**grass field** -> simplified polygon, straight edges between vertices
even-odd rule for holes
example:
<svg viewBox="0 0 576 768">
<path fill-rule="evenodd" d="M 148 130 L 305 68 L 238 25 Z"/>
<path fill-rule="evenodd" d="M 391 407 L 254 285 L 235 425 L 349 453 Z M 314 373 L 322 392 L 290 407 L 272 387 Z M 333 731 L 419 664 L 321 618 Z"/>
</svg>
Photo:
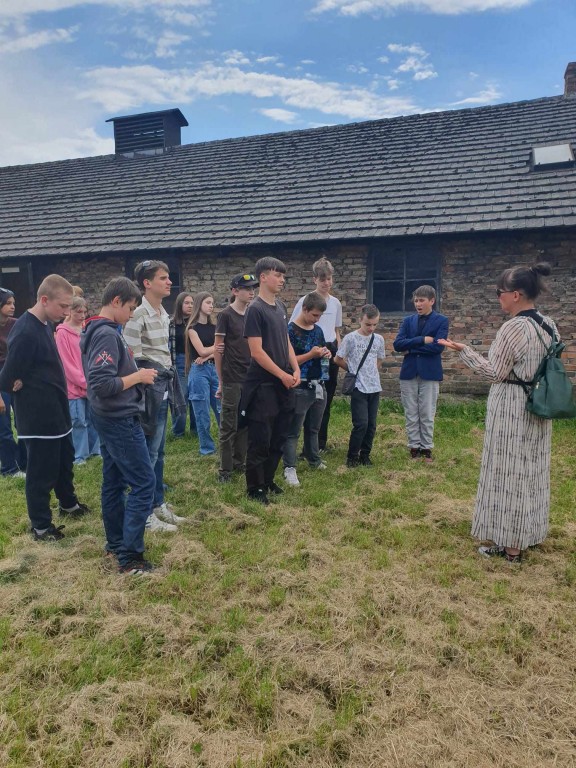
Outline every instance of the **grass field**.
<svg viewBox="0 0 576 768">
<path fill-rule="evenodd" d="M 393 402 L 382 402 L 372 469 L 343 467 L 349 426 L 348 404 L 336 403 L 327 473 L 301 468 L 301 484 L 266 509 L 244 499 L 242 478 L 225 487 L 215 483 L 216 461 L 198 456 L 194 440 L 169 441 L 165 479 L 174 487 L 168 499 L 193 522 L 175 534 L 148 537 L 148 556 L 161 568 L 149 579 L 123 577 L 105 568 L 101 524 L 97 511 L 85 521 L 66 524 L 66 539 L 57 544 L 35 543 L 28 536 L 22 480 L 3 479 L 0 518 L 0 766 L 55 768 L 268 768 L 349 766 L 353 768 L 452 768 L 576 766 L 576 499 L 575 424 L 554 423 L 552 519 L 548 541 L 528 554 L 521 567 L 480 559 L 469 533 L 483 434 L 484 403 L 441 405 L 437 420 L 435 465 L 408 461 L 401 410 Z M 75 474 L 81 499 L 98 511 L 100 463 L 90 463 Z"/>
</svg>

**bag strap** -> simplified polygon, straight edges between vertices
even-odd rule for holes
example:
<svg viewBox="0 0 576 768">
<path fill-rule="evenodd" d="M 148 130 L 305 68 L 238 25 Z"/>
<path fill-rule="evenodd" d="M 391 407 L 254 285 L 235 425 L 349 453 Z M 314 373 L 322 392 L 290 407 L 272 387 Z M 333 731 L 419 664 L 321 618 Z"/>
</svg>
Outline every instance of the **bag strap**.
<svg viewBox="0 0 576 768">
<path fill-rule="evenodd" d="M 375 334 L 373 333 L 372 333 L 370 341 L 357 369 L 355 376 L 359 376 L 358 375 L 371 349 L 374 339 Z"/>
<path fill-rule="evenodd" d="M 546 324 L 541 325 L 552 338 L 552 342 L 549 346 L 544 340 L 538 329 L 538 324 L 530 317 L 527 318 L 533 326 L 538 337 L 545 349 L 545 355 L 539 367 L 541 366 L 543 361 L 555 352 L 555 348 L 559 342 L 559 338 L 551 327 Z M 535 382 L 535 378 L 529 381 L 521 380 L 514 371 L 512 371 L 513 375 L 517 378 L 504 380 L 504 383 L 516 384 L 522 386 L 524 393 L 529 397 L 531 389 Z"/>
</svg>

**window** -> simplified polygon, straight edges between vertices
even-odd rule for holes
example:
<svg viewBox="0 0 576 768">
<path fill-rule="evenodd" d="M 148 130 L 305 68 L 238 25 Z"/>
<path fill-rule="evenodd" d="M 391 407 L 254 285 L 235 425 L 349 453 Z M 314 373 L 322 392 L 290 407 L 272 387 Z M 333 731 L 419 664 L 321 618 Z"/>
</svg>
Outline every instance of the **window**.
<svg viewBox="0 0 576 768">
<path fill-rule="evenodd" d="M 553 168 L 570 167 L 574 165 L 574 154 L 570 143 L 535 147 L 532 150 L 533 169 L 537 170 Z"/>
<path fill-rule="evenodd" d="M 409 312 L 413 310 L 412 295 L 416 288 L 424 284 L 431 285 L 439 294 L 440 276 L 440 260 L 438 254 L 431 247 L 401 246 L 381 246 L 372 250 L 372 300 L 382 313 Z"/>
</svg>

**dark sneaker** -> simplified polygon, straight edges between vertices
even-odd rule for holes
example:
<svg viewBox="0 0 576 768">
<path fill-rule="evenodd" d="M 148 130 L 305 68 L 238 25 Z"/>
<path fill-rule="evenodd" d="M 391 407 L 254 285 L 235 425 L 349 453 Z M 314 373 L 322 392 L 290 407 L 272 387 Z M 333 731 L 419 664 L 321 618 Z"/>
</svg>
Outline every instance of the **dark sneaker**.
<svg viewBox="0 0 576 768">
<path fill-rule="evenodd" d="M 65 537 L 62 531 L 65 527 L 63 525 L 56 527 L 52 524 L 44 532 L 40 534 L 33 528 L 31 530 L 34 540 L 39 541 L 57 541 L 62 539 Z"/>
<path fill-rule="evenodd" d="M 369 456 L 360 456 L 359 461 L 360 465 L 367 466 L 373 466 L 373 462 L 371 460 Z"/>
<path fill-rule="evenodd" d="M 282 495 L 284 492 L 284 490 L 274 482 L 272 482 L 268 484 L 267 491 L 272 494 L 275 495 Z"/>
<path fill-rule="evenodd" d="M 420 448 L 410 448 L 410 455 L 411 459 L 419 459 L 421 456 L 421 452 Z"/>
<path fill-rule="evenodd" d="M 423 457 L 425 462 L 428 463 L 433 463 L 432 451 L 429 449 L 421 449 L 421 454 Z"/>
<path fill-rule="evenodd" d="M 59 515 L 64 517 L 79 518 L 87 514 L 91 513 L 91 509 L 86 505 L 78 502 L 75 508 L 69 509 L 65 509 L 59 504 Z"/>
<path fill-rule="evenodd" d="M 504 547 L 494 545 L 492 546 L 482 546 L 478 548 L 478 553 L 485 557 L 502 557 L 508 562 L 517 564 L 521 564 L 521 554 L 513 555 L 509 554 Z"/>
<path fill-rule="evenodd" d="M 218 477 L 218 482 L 222 484 L 230 483 L 232 481 L 232 477 L 231 473 L 227 472 L 219 472 Z"/>
<path fill-rule="evenodd" d="M 248 491 L 248 498 L 252 500 L 256 501 L 266 506 L 270 504 L 269 500 L 264 489 L 259 488 L 259 489 Z"/>
<path fill-rule="evenodd" d="M 118 572 L 121 574 L 136 576 L 141 576 L 150 574 L 154 570 L 154 566 L 149 562 L 143 559 L 136 559 L 130 561 L 124 565 L 119 565 Z"/>
<path fill-rule="evenodd" d="M 346 466 L 349 468 L 355 468 L 359 466 L 360 462 L 359 458 L 348 458 L 346 462 Z"/>
</svg>

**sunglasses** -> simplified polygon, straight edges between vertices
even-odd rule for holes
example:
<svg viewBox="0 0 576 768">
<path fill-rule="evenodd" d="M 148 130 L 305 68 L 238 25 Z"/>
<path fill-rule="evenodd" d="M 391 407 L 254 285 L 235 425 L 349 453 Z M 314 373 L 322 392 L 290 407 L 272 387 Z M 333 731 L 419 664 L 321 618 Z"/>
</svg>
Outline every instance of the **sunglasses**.
<svg viewBox="0 0 576 768">
<path fill-rule="evenodd" d="M 496 292 L 496 294 L 498 298 L 502 295 L 508 293 L 513 293 L 517 291 L 511 290 L 507 290 L 497 289 Z"/>
</svg>

